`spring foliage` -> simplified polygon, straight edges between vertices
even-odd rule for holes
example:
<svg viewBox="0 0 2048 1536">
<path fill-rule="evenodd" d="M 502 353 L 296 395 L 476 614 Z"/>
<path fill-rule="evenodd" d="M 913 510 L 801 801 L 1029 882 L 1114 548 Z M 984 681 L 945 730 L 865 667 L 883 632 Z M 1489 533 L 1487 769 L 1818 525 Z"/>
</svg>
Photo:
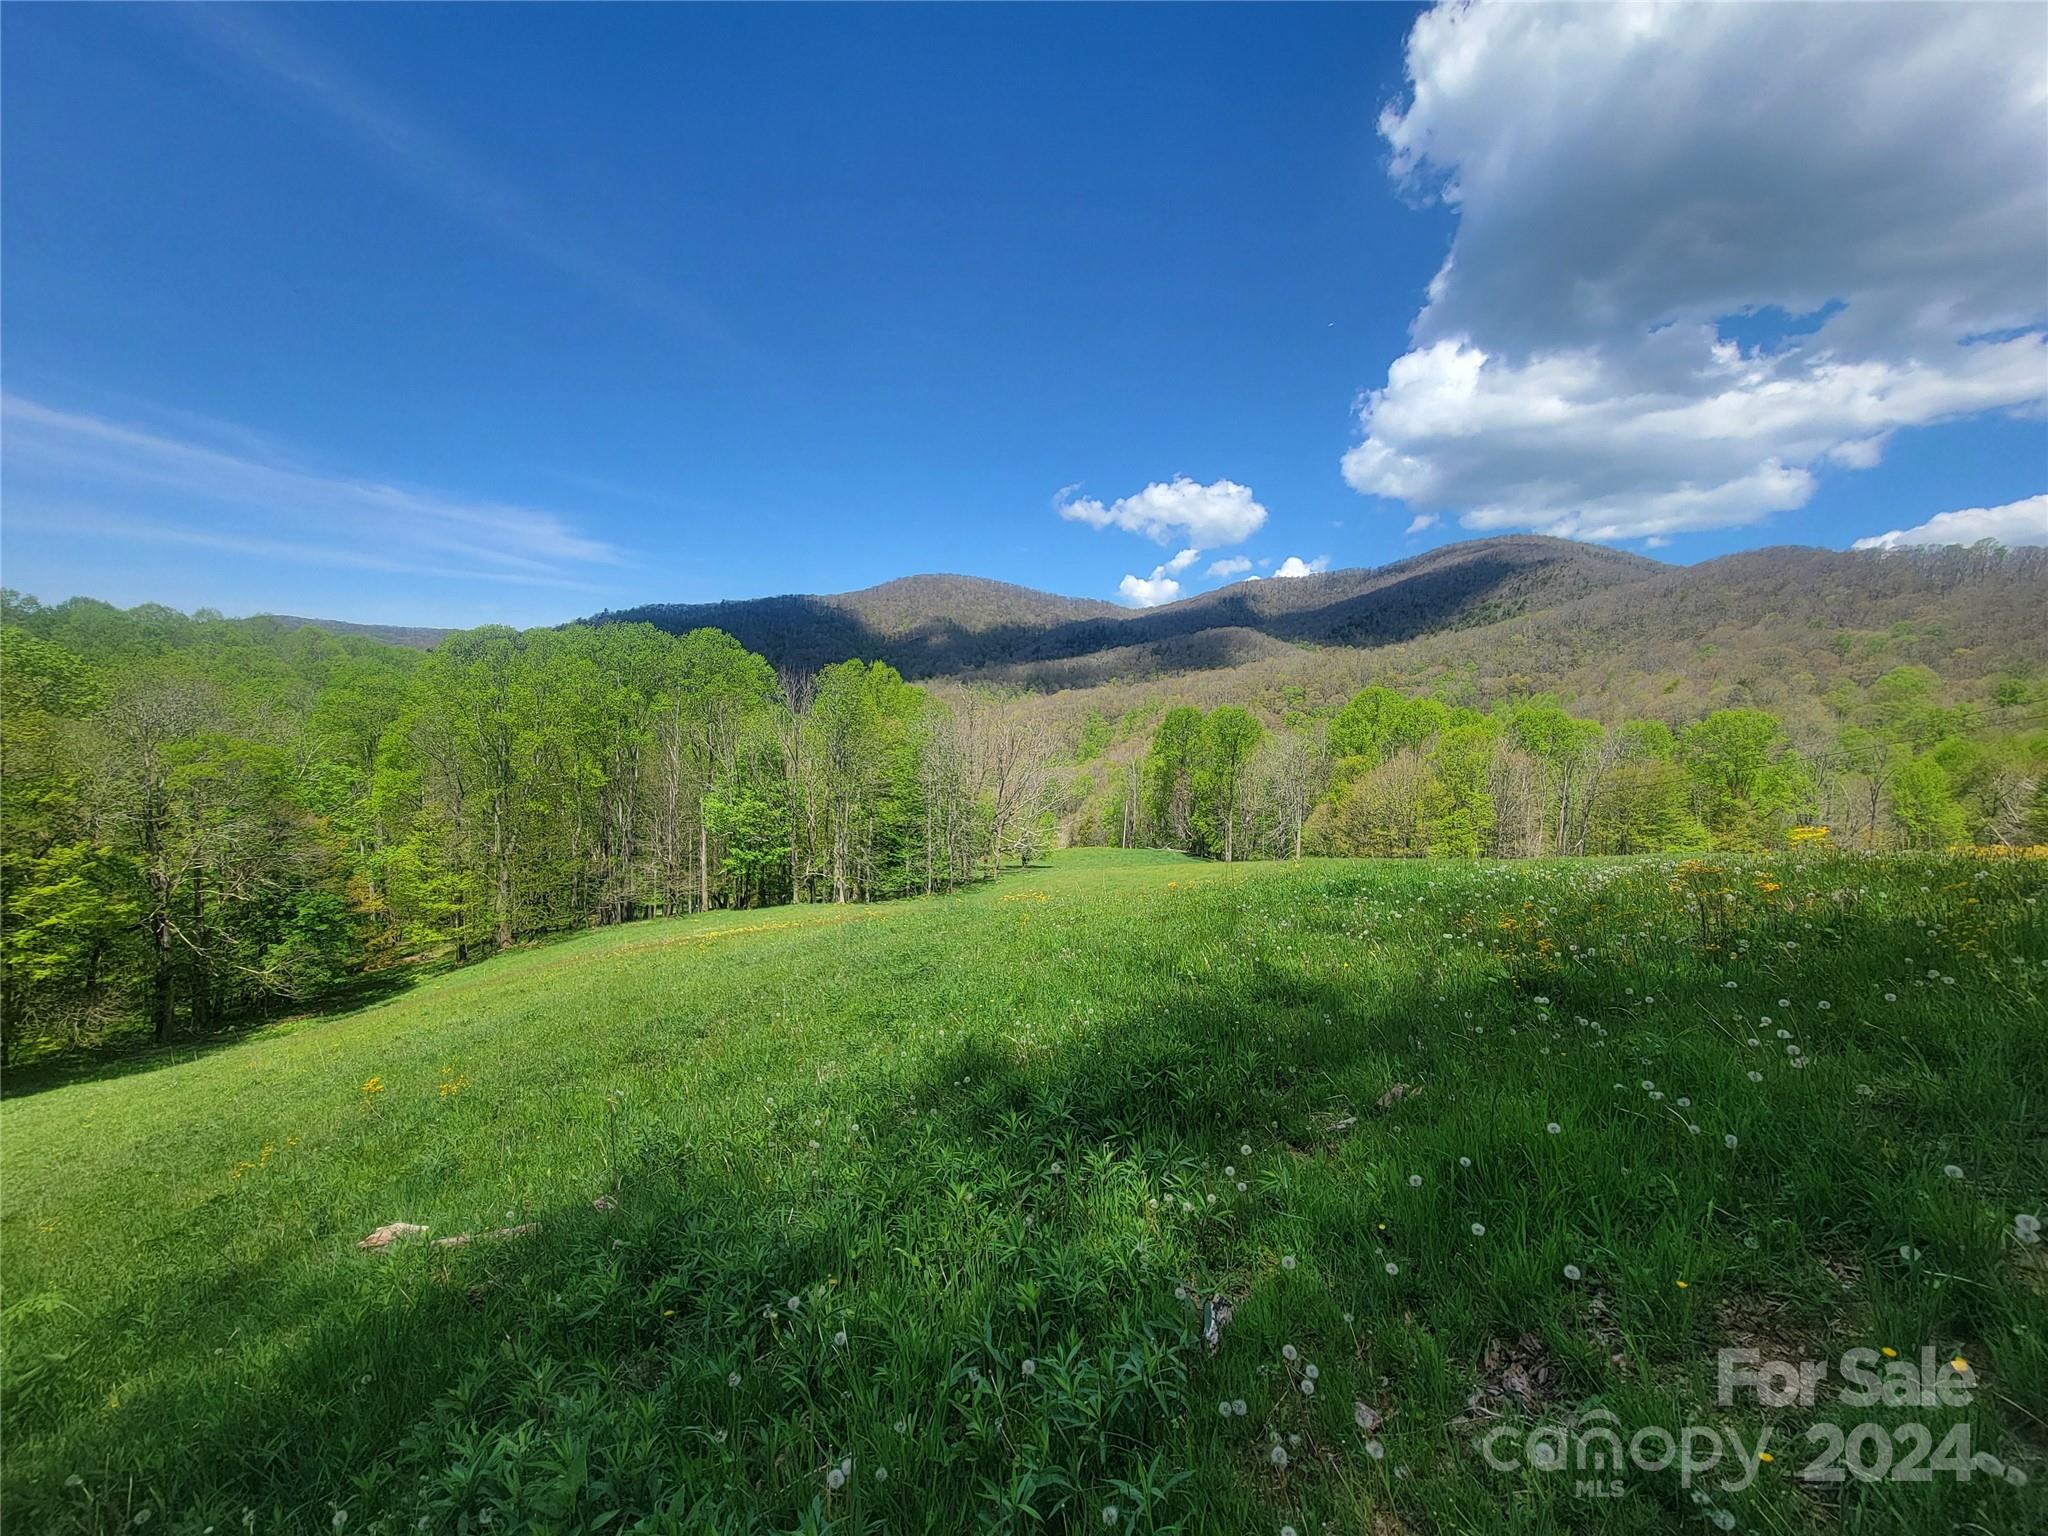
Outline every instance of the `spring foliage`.
<svg viewBox="0 0 2048 1536">
<path fill-rule="evenodd" d="M 465 961 L 542 935 L 687 911 L 809 901 L 855 902 L 951 888 L 1045 845 L 1046 749 L 1005 700 L 975 695 L 947 707 L 881 664 L 849 660 L 789 678 L 714 629 L 674 637 L 644 625 L 460 632 L 428 654 L 266 621 L 10 599 L 4 627 L 6 987 L 8 1037 L 89 1042 L 125 1020 L 146 1016 L 157 1038 L 314 997 L 398 961 L 427 956 Z"/>
</svg>

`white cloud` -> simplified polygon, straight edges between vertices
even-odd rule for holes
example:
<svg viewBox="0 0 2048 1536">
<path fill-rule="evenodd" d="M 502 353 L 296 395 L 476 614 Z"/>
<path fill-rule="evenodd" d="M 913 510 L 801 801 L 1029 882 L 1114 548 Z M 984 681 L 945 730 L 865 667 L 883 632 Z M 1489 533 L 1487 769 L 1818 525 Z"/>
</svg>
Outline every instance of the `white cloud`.
<svg viewBox="0 0 2048 1536">
<path fill-rule="evenodd" d="M 1329 561 L 1327 556 L 1319 556 L 1307 562 L 1296 556 L 1288 556 L 1273 573 L 1274 578 L 1299 578 L 1323 572 L 1328 568 Z"/>
<path fill-rule="evenodd" d="M 1119 585 L 1120 594 L 1136 606 L 1149 608 L 1173 601 L 1180 596 L 1181 584 L 1169 577 L 1163 577 L 1156 573 L 1150 580 L 1130 574 L 1124 575 Z"/>
<path fill-rule="evenodd" d="M 1252 561 L 1246 557 L 1239 556 L 1215 560 L 1207 569 L 1206 575 L 1216 578 L 1224 578 L 1245 573 L 1252 569 Z"/>
<path fill-rule="evenodd" d="M 1435 526 L 1442 520 L 1437 513 L 1418 513 L 1413 517 L 1405 530 L 1406 534 L 1413 535 Z"/>
<path fill-rule="evenodd" d="M 1142 491 L 1107 504 L 1092 498 L 1072 498 L 1073 487 L 1066 488 L 1054 501 L 1061 517 L 1099 528 L 1114 527 L 1143 535 L 1163 545 L 1181 538 L 1200 549 L 1236 544 L 1253 535 L 1265 522 L 1268 514 L 1248 487 L 1226 479 L 1204 485 L 1179 475 L 1168 483 L 1149 483 Z"/>
<path fill-rule="evenodd" d="M 584 534 L 556 513 L 307 468 L 244 432 L 211 431 L 231 447 L 145 425 L 63 410 L 12 394 L 0 396 L 9 523 L 74 531 L 111 540 L 166 542 L 324 564 L 338 563 L 405 573 L 581 587 L 576 568 L 619 564 L 618 550 Z"/>
<path fill-rule="evenodd" d="M 2008 545 L 2048 545 L 2048 493 L 1992 508 L 1973 508 L 1941 513 L 1914 527 L 1859 539 L 1852 545 L 1856 550 L 1887 549 L 1917 545 L 1971 544 L 1986 538 Z"/>
<path fill-rule="evenodd" d="M 1126 573 L 1119 586 L 1120 593 L 1138 607 L 1151 607 L 1175 600 L 1181 593 L 1180 582 L 1172 579 L 1188 568 L 1199 558 L 1201 551 L 1196 548 L 1184 548 L 1169 560 L 1155 567 L 1148 579 Z"/>
<path fill-rule="evenodd" d="M 2041 230 L 2048 225 L 2048 26 L 2028 7 L 1531 6 L 1478 3 L 1429 11 L 1408 38 L 1409 95 L 1380 119 L 1397 177 L 1457 209 L 1458 235 L 1413 326 L 1412 347 L 1358 403 L 1361 440 L 1343 460 L 1353 487 L 1482 529 L 1521 527 L 1599 539 L 1746 524 L 1804 503 L 1823 468 L 1866 469 L 1878 463 L 1891 432 L 1980 412 L 2038 407 L 2048 398 L 2048 265 L 2041 261 Z"/>
</svg>

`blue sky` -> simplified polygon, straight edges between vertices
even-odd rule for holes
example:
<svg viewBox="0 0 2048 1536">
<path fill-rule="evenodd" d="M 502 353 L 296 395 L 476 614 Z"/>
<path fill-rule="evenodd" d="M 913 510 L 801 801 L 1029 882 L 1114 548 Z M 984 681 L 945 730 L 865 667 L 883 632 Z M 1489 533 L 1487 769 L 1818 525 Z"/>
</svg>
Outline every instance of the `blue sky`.
<svg viewBox="0 0 2048 1536">
<path fill-rule="evenodd" d="M 545 622 L 635 602 L 846 589 L 921 570 L 964 571 L 1080 595 L 1153 600 L 1283 569 L 1382 563 L 1458 537 L 1529 527 L 1690 560 L 1769 542 L 1849 545 L 1964 511 L 1963 532 L 2048 538 L 2047 313 L 2047 13 L 2017 6 L 1959 13 L 1971 62 L 1929 69 L 1914 15 L 1874 24 L 1814 6 L 1620 28 L 1610 8 L 1452 17 L 1405 8 L 7 7 L 3 18 L 4 582 L 32 593 L 416 623 Z M 1715 110 L 1732 59 L 1838 69 L 1835 127 Z M 1968 234 L 1940 248 L 1902 233 L 1926 224 Z M 1880 181 L 1871 137 L 1898 134 Z"/>
</svg>

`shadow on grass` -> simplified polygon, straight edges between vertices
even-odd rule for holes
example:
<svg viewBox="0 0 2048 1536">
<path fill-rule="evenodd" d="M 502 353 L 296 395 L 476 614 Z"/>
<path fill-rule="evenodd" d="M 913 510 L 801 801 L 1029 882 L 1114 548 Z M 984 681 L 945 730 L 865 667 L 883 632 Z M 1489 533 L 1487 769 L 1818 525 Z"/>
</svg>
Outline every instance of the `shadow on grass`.
<svg viewBox="0 0 2048 1536">
<path fill-rule="evenodd" d="M 1017 1237 L 1054 1163 L 1097 1155 L 1138 1194 L 1148 1178 L 1233 1157 L 1241 1141 L 1311 1159 L 1326 1152 L 1337 1115 L 1363 1115 L 1357 1136 L 1381 1135 L 1366 1096 L 1394 1060 L 1451 1065 L 1410 1044 L 1425 1018 L 1499 1006 L 1505 969 L 1454 987 L 1418 973 L 1376 992 L 1258 959 L 1212 982 L 1185 969 L 1174 936 L 1134 935 L 1159 983 L 1046 1052 L 1019 1054 L 975 1041 L 937 1052 L 906 1075 L 874 1070 L 799 1090 L 775 1130 L 692 1149 L 694 1123 L 634 1126 L 615 1211 L 596 1210 L 586 1195 L 539 1213 L 537 1235 L 446 1250 L 415 1243 L 379 1257 L 354 1250 L 355 1232 L 310 1232 L 306 1257 L 245 1266 L 224 1253 L 213 1275 L 141 1310 L 105 1299 L 82 1336 L 121 1339 L 142 1320 L 161 1346 L 142 1385 L 90 1403 L 60 1361 L 9 1370 L 9 1506 L 31 1529 L 98 1530 L 132 1522 L 140 1494 L 197 1527 L 258 1511 L 258 1529 L 323 1529 L 336 1506 L 456 1531 L 493 1502 L 542 1529 L 587 1530 L 612 1508 L 679 1530 L 789 1529 L 810 1511 L 823 1468 L 848 1450 L 847 1419 L 934 1416 L 919 1480 L 863 1494 L 893 1529 L 950 1532 L 1013 1476 L 1021 1452 L 961 1402 L 962 1362 L 988 1372 L 1061 1338 L 1170 1337 L 1185 1326 L 1168 1257 L 1070 1207 L 1066 1229 L 1040 1229 L 1049 1257 L 1035 1269 Z M 1140 1376 L 1129 1394 L 1110 1388 L 1086 1432 L 1057 1426 L 1049 1452 L 1100 1460 L 1106 1476 L 1135 1476 L 1151 1452 L 1184 1442 L 1185 1380 Z M 825 1318 L 838 1303 L 857 1327 L 885 1331 L 901 1367 L 892 1380 L 836 1375 Z M 844 1163 L 807 1161 L 811 1116 L 860 1120 L 864 1149 Z M 1320 1262 L 1368 1265 L 1375 1243 L 1365 1224 L 1327 1220 L 1313 1237 Z M 1465 1359 L 1496 1321 L 1479 1315 L 1440 1319 L 1447 1356 Z M 1236 1467 L 1197 1467 L 1200 1485 L 1225 1505 L 1254 1491 Z M 1858 934 L 1861 945 L 1907 942 L 1904 924 Z M 777 1328 L 792 1342 L 767 1359 L 759 1336 Z M 34 1338 L 14 1337 L 9 1359 L 35 1359 Z M 814 1306 L 808 1287 L 831 1279 L 839 1294 Z M 889 1296 L 903 1313 L 893 1323 L 873 1312 Z"/>
<path fill-rule="evenodd" d="M 164 1043 L 156 1042 L 146 1019 L 132 1018 L 93 1045 L 31 1044 L 33 1054 L 10 1063 L 0 1078 L 0 1100 L 25 1098 L 71 1084 L 112 1080 L 196 1059 L 242 1042 L 266 1029 L 303 1020 L 336 1021 L 387 1003 L 429 980 L 475 969 L 500 955 L 493 953 L 465 963 L 448 954 L 359 976 L 299 1008 L 250 1011 L 199 1034 L 186 1033 Z M 677 921 L 666 916 L 536 935 L 514 943 L 503 955 L 543 950 L 597 933 L 626 933 Z M 981 874 L 950 891 L 911 894 L 898 901 L 941 900 L 990 887 L 1001 878 L 1041 873 L 1056 866 L 1044 857 L 1014 866 L 1006 865 L 996 880 Z M 897 905 L 896 901 L 843 906 L 817 901 L 715 910 L 718 916 L 860 910 Z"/>
<path fill-rule="evenodd" d="M 1218 1151 L 1280 1114 L 1297 1071 L 1263 1035 L 1282 1016 L 1342 1018 L 1357 1001 L 1273 966 L 1224 995 L 1190 981 L 1166 1012 L 1144 1001 L 1099 1019 L 1090 1036 L 1022 1066 L 976 1046 L 940 1053 L 907 1077 L 854 1075 L 808 1091 L 802 1113 L 860 1120 L 864 1141 L 846 1184 L 807 1169 L 803 1135 L 686 1151 L 691 1125 L 637 1129 L 614 1212 L 578 1200 L 537 1213 L 537 1234 L 449 1250 L 416 1240 L 385 1255 L 365 1254 L 327 1219 L 302 1258 L 240 1263 L 227 1252 L 173 1295 L 148 1300 L 148 1358 L 129 1360 L 136 1383 L 99 1402 L 61 1359 L 12 1371 L 8 1412 L 17 1436 L 5 1475 L 10 1506 L 38 1530 L 93 1529 L 70 1474 L 103 1496 L 157 1495 L 157 1517 L 203 1512 L 200 1524 L 236 1521 L 254 1507 L 262 1529 L 322 1526 L 336 1503 L 409 1511 L 422 1470 L 488 1482 L 521 1457 L 531 1480 L 538 1450 L 575 1421 L 615 1503 L 639 1513 L 661 1510 L 686 1493 L 735 1523 L 771 1510 L 784 1529 L 810 1502 L 777 1487 L 778 1467 L 823 1455 L 819 1380 L 780 1383 L 772 1448 L 746 1449 L 724 1487 L 677 1481 L 724 1389 L 728 1359 L 763 1308 L 827 1276 L 865 1297 L 878 1282 L 934 1318 L 962 1302 L 948 1277 L 987 1265 L 988 1254 L 949 1227 L 909 1258 L 882 1234 L 930 1228 L 955 1183 L 974 1186 L 991 1221 L 1023 1209 L 1048 1160 L 1108 1147 L 1133 1167 Z M 1163 1330 L 1177 1326 L 1171 1276 L 1126 1253 L 1127 1267 L 1050 1285 L 1048 1331 L 1120 1336 L 1141 1316 Z M 940 1487 L 900 1489 L 910 1527 L 942 1531 L 979 1502 L 981 1477 L 1008 1478 L 1010 1454 L 989 1447 Z M 975 1330 L 929 1339 L 904 1389 L 936 1401 Z M 142 1316 L 123 1302 L 66 1297 L 95 1316 L 66 1336 L 131 1340 Z M 1158 1398 L 1121 1407 L 1119 1443 L 1167 1442 L 1172 1422 Z M 599 1511 L 588 1487 L 539 1518 L 575 1530 Z M 34 1360 L 35 1332 L 11 1329 L 10 1355 Z M 656 1405 L 662 1422 L 645 1445 L 631 1428 Z M 1170 968 L 1171 942 L 1155 940 L 1159 970 Z M 85 1368 L 102 1346 L 89 1342 L 75 1358 Z"/>
<path fill-rule="evenodd" d="M 68 1085 L 113 1080 L 197 1059 L 241 1043 L 264 1030 L 301 1021 L 340 1019 L 383 1005 L 430 978 L 456 969 L 452 961 L 427 963 L 361 976 L 299 1008 L 247 1012 L 199 1034 L 186 1033 L 158 1044 L 145 1020 L 135 1019 L 92 1046 L 58 1045 L 9 1066 L 0 1081 L 0 1100 L 25 1098 Z"/>
</svg>

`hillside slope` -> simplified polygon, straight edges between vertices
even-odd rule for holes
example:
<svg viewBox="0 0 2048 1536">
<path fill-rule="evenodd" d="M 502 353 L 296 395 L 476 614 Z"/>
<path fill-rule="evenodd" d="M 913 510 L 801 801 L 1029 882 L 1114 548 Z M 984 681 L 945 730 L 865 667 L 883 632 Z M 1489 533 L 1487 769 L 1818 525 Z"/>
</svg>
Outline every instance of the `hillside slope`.
<svg viewBox="0 0 2048 1536">
<path fill-rule="evenodd" d="M 1702 945 L 1673 863 L 1205 865 L 1166 854 L 1094 851 L 952 897 L 871 908 L 793 907 L 627 925 L 499 957 L 355 1012 L 302 1019 L 83 1080 L 10 1084 L 0 1110 L 8 1451 L 0 1475 L 9 1528 L 53 1533 L 257 1531 L 504 1531 L 983 1530 L 992 1500 L 1021 1501 L 1026 1529 L 1147 1531 L 1498 1530 L 1502 1483 L 1471 1452 L 1469 1410 L 1537 1390 L 1561 1413 L 1597 1398 L 1632 1432 L 1686 1415 L 1759 1433 L 1749 1404 L 1715 1409 L 1715 1350 L 1758 1326 L 1810 1359 L 1879 1339 L 1966 1356 L 1991 1390 L 1968 1412 L 1979 1450 L 2033 1470 L 2032 1482 L 1852 1483 L 1819 1499 L 1781 1468 L 1726 1499 L 1744 1528 L 1785 1534 L 2041 1530 L 2048 1486 L 2030 1431 L 2048 1405 L 2048 1306 L 2020 1269 L 2011 1218 L 2048 1185 L 2039 1125 L 2041 869 L 2022 862 L 1814 858 L 1727 867 L 1726 948 Z M 1669 1528 L 1646 1497 L 1585 1502 L 1567 1477 L 1530 1475 L 1517 1492 L 1524 1528 L 1633 1536 Z M 431 1229 L 373 1253 L 360 1240 L 401 1220 Z"/>
<path fill-rule="evenodd" d="M 1900 663 L 1923 664 L 1954 684 L 1979 684 L 2005 672 L 2028 672 L 2048 662 L 2040 616 L 2048 606 L 2048 549 L 1845 552 L 1788 547 L 1744 552 L 1688 567 L 1658 567 L 1648 576 L 1488 624 L 1420 633 L 1388 643 L 1315 649 L 1247 647 L 1212 672 L 1188 671 L 1154 648 L 1139 646 L 1072 660 L 989 666 L 967 680 L 1062 693 L 1049 707 L 1062 714 L 1097 711 L 1112 719 L 1170 688 L 1176 697 L 1206 705 L 1228 701 L 1334 707 L 1367 682 L 1436 690 L 1476 706 L 1537 691 L 1555 691 L 1590 712 L 1651 714 L 1677 722 L 1726 704 L 1761 704 L 1798 713 L 1819 709 L 1819 696 L 1840 680 L 1866 683 Z"/>
<path fill-rule="evenodd" d="M 271 620 L 286 630 L 309 628 L 341 636 L 358 636 L 418 650 L 430 650 L 454 630 L 443 628 L 374 624 L 277 614 L 259 614 L 251 617 Z"/>
<path fill-rule="evenodd" d="M 917 576 L 852 593 L 828 596 L 799 595 L 692 605 L 658 604 L 598 614 L 591 623 L 646 621 L 674 633 L 705 626 L 723 629 L 777 665 L 808 668 L 851 657 L 889 662 L 911 679 L 957 674 L 977 668 L 1069 661 L 1144 648 L 1142 664 L 1157 670 L 1196 670 L 1236 665 L 1292 644 L 1363 646 L 1493 622 L 1666 571 L 1658 562 L 1588 544 L 1533 536 L 1510 536 L 1449 545 L 1385 567 L 1349 569 L 1296 579 L 1244 582 L 1157 608 L 1134 610 L 969 577 Z"/>
</svg>

